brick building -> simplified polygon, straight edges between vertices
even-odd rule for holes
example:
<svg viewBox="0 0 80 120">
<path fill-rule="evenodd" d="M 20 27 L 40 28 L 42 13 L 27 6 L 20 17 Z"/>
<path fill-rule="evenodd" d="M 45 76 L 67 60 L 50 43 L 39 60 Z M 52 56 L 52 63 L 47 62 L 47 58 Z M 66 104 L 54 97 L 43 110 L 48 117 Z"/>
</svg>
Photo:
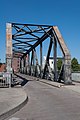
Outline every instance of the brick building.
<svg viewBox="0 0 80 120">
<path fill-rule="evenodd" d="M 6 66 L 5 63 L 0 63 L 0 72 L 4 72 L 6 70 Z"/>
<path fill-rule="evenodd" d="M 13 58 L 12 63 L 12 68 L 14 72 L 19 72 L 20 65 L 20 61 L 19 58 Z"/>
</svg>

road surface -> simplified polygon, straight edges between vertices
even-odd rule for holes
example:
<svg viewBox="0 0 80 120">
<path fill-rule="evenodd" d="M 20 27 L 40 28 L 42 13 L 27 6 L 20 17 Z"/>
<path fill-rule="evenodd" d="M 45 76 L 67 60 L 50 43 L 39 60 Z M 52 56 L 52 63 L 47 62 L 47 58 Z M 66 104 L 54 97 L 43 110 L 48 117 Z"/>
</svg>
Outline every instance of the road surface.
<svg viewBox="0 0 80 120">
<path fill-rule="evenodd" d="M 28 95 L 29 99 L 28 103 L 21 109 L 13 115 L 6 119 L 7 120 L 80 120 L 80 94 L 78 93 L 63 87 L 59 88 L 53 87 L 49 85 L 47 85 L 38 81 L 34 81 L 36 80 L 32 81 L 28 81 L 26 85 L 23 87 Z"/>
</svg>

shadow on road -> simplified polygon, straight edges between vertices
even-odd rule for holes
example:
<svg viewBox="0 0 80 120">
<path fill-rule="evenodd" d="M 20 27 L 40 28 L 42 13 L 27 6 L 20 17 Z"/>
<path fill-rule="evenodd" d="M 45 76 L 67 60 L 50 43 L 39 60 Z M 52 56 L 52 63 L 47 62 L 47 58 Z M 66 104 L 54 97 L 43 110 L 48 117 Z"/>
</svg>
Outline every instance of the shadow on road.
<svg viewBox="0 0 80 120">
<path fill-rule="evenodd" d="M 23 80 L 21 84 L 21 86 L 23 86 L 29 81 L 26 79 L 22 78 Z"/>
<path fill-rule="evenodd" d="M 23 77 L 16 74 L 13 75 L 12 85 L 10 86 L 14 87 L 18 85 L 24 86 L 29 80 L 28 81 L 25 77 L 24 79 Z"/>
</svg>

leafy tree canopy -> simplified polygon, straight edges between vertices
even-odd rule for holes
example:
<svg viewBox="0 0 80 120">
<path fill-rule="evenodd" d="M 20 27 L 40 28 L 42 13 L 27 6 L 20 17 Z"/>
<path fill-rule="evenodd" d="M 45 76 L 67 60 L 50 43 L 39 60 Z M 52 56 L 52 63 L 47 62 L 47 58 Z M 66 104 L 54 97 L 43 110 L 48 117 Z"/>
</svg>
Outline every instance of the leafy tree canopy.
<svg viewBox="0 0 80 120">
<path fill-rule="evenodd" d="M 71 61 L 71 67 L 72 71 L 80 71 L 80 66 L 77 59 L 74 57 Z"/>
<path fill-rule="evenodd" d="M 71 67 L 72 71 L 80 71 L 80 64 L 79 64 L 77 59 L 74 57 L 71 61 Z M 59 71 L 60 70 L 62 65 L 62 59 L 58 59 L 57 63 L 57 67 Z"/>
</svg>

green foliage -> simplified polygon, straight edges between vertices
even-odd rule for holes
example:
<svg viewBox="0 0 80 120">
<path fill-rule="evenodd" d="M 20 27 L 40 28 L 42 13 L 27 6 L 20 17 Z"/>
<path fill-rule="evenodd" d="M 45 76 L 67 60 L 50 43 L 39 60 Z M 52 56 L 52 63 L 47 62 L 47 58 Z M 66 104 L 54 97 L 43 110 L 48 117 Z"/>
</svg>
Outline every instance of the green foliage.
<svg viewBox="0 0 80 120">
<path fill-rule="evenodd" d="M 80 71 L 80 64 L 79 64 L 77 59 L 74 57 L 71 61 L 71 67 L 72 71 Z M 58 59 L 57 63 L 57 67 L 59 71 L 60 71 L 62 64 L 62 59 Z"/>
<path fill-rule="evenodd" d="M 57 67 L 59 71 L 60 70 L 62 65 L 62 59 L 58 59 L 57 63 Z"/>
<path fill-rule="evenodd" d="M 78 60 L 75 58 L 73 58 L 71 62 L 71 67 L 72 71 L 80 71 L 80 65 L 78 64 Z"/>
</svg>

